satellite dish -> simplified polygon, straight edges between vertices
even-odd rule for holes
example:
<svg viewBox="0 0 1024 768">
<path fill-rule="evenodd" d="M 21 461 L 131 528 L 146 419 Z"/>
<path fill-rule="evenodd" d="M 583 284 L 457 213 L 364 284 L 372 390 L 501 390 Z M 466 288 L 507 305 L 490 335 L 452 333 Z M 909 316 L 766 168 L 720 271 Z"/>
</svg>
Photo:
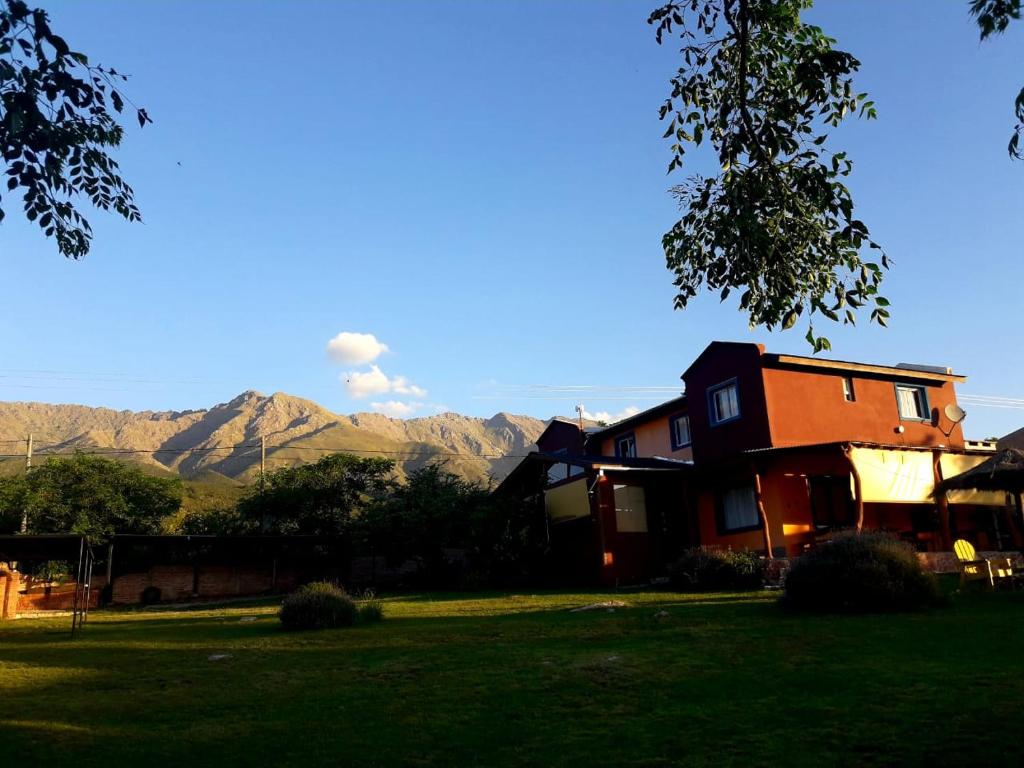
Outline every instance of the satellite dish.
<svg viewBox="0 0 1024 768">
<path fill-rule="evenodd" d="M 949 420 L 955 424 L 962 422 L 966 417 L 966 413 L 962 408 L 955 404 L 947 404 L 944 409 L 944 413 Z"/>
</svg>

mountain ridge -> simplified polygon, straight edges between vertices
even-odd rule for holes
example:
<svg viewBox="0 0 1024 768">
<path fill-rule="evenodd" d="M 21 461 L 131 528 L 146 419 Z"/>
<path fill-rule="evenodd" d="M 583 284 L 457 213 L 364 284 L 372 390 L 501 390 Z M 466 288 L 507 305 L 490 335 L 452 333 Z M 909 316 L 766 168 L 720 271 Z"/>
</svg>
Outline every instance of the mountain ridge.
<svg viewBox="0 0 1024 768">
<path fill-rule="evenodd" d="M 191 479 L 211 472 L 245 482 L 259 470 L 261 435 L 267 443 L 267 470 L 309 462 L 332 452 L 350 451 L 362 455 L 378 455 L 392 457 L 401 476 L 431 461 L 445 460 L 453 470 L 472 480 L 503 477 L 523 454 L 531 450 L 548 420 L 502 412 L 489 417 L 471 417 L 452 412 L 400 420 L 377 413 L 337 414 L 311 400 L 280 392 L 267 395 L 249 389 L 230 400 L 205 409 L 131 411 L 81 405 L 15 401 L 0 402 L 0 437 L 11 442 L 33 433 L 37 462 L 47 455 L 81 450 L 102 453 Z M 5 463 L 18 462 L 8 441 Z"/>
</svg>

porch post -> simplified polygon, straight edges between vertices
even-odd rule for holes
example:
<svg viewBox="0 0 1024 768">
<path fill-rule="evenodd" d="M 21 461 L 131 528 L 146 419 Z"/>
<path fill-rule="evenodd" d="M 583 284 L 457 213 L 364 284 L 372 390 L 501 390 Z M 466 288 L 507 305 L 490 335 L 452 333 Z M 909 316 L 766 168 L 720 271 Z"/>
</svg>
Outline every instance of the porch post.
<svg viewBox="0 0 1024 768">
<path fill-rule="evenodd" d="M 855 529 L 857 534 L 861 533 L 864 521 L 864 506 L 860 473 L 856 465 L 853 461 L 851 448 L 848 444 L 843 446 L 843 451 L 848 461 L 850 468 L 854 486 L 854 497 L 856 512 L 856 524 Z"/>
<path fill-rule="evenodd" d="M 949 506 L 947 493 L 943 492 L 935 497 L 939 515 L 941 546 L 942 550 L 948 551 L 953 549 L 951 518 L 952 513 Z M 942 452 L 936 449 L 933 453 L 933 472 L 934 484 L 937 489 L 943 480 L 940 460 Z"/>
<path fill-rule="evenodd" d="M 756 466 L 754 468 L 755 499 L 762 525 L 764 541 L 768 560 L 774 560 L 771 536 L 769 528 L 769 523 L 763 501 L 761 479 Z"/>
</svg>

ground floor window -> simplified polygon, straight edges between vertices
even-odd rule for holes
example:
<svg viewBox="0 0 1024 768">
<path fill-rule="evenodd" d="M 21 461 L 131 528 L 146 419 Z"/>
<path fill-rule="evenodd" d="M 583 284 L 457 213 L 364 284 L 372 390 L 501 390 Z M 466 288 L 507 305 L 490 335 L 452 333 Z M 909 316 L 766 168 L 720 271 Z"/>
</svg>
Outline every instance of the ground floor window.
<svg viewBox="0 0 1024 768">
<path fill-rule="evenodd" d="M 725 489 L 720 492 L 718 501 L 720 526 L 722 532 L 734 532 L 753 529 L 760 527 L 760 518 L 757 507 L 755 490 L 752 483 Z"/>
<path fill-rule="evenodd" d="M 616 530 L 621 533 L 646 533 L 648 529 L 646 503 L 644 490 L 641 486 L 621 485 L 614 485 L 614 491 L 616 522 Z"/>
<path fill-rule="evenodd" d="M 849 474 L 829 476 L 812 476 L 807 478 L 807 486 L 813 522 L 816 529 L 820 531 L 853 527 L 855 523 L 855 513 Z"/>
</svg>

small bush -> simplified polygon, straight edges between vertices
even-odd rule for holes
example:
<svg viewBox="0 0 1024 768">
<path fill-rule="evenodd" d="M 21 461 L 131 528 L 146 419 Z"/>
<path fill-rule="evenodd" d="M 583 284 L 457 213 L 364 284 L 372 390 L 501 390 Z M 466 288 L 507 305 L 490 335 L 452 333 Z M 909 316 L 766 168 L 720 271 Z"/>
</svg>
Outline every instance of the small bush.
<svg viewBox="0 0 1024 768">
<path fill-rule="evenodd" d="M 153 605 L 160 602 L 162 598 L 162 593 L 159 587 L 151 585 L 143 589 L 140 596 L 140 601 L 142 605 Z"/>
<path fill-rule="evenodd" d="M 764 562 L 758 554 L 747 550 L 741 551 L 697 547 L 688 550 L 673 565 L 670 572 L 670 582 L 674 588 L 680 591 L 703 591 L 726 590 L 740 591 L 759 589 L 764 585 Z"/>
<path fill-rule="evenodd" d="M 372 590 L 366 590 L 361 597 L 358 608 L 358 618 L 360 622 L 367 623 L 377 622 L 383 619 L 383 603 Z"/>
<path fill-rule="evenodd" d="M 817 547 L 795 560 L 786 578 L 784 602 L 788 607 L 812 611 L 853 613 L 921 610 L 939 603 L 940 595 L 936 578 L 924 570 L 914 550 L 903 542 L 881 533 L 863 533 L 842 536 Z"/>
<path fill-rule="evenodd" d="M 301 587 L 291 594 L 285 597 L 279 612 L 279 618 L 283 627 L 288 630 L 314 629 L 351 626 L 356 620 L 356 605 L 341 587 L 325 582 L 314 582 Z"/>
</svg>

